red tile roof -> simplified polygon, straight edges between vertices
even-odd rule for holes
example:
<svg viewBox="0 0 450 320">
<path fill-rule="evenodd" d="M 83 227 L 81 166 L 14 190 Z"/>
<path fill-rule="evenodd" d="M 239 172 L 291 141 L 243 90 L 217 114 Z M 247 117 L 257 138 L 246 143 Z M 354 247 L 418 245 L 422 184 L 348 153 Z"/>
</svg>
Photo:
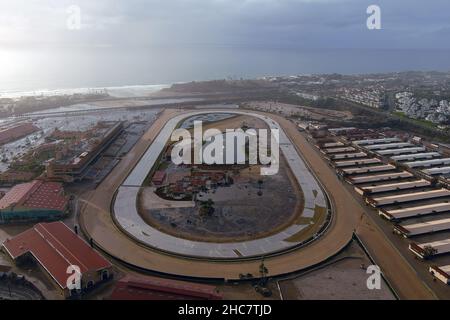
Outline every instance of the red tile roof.
<svg viewBox="0 0 450 320">
<path fill-rule="evenodd" d="M 0 144 L 2 144 L 10 142 L 30 134 L 34 132 L 39 130 L 40 129 L 30 123 L 25 123 L 23 124 L 17 125 L 17 126 L 5 129 L 0 131 Z"/>
<path fill-rule="evenodd" d="M 214 286 L 192 283 L 181 281 L 151 277 L 139 278 L 128 276 L 118 281 L 109 299 L 116 300 L 218 300 L 223 298 L 216 292 L 216 290 Z"/>
<path fill-rule="evenodd" d="M 67 197 L 64 196 L 64 190 L 62 184 L 54 182 L 45 182 L 37 180 L 31 182 L 17 185 L 10 190 L 0 201 L 0 210 L 8 208 L 12 206 L 18 206 L 28 208 L 46 209 L 64 211 L 67 205 Z"/>
<path fill-rule="evenodd" d="M 33 181 L 33 182 L 21 184 L 17 185 L 14 187 L 8 192 L 5 195 L 0 201 L 0 210 L 3 209 L 7 208 L 13 205 L 20 203 L 20 202 L 34 187 L 37 183 L 37 181 Z"/>
<path fill-rule="evenodd" d="M 40 223 L 11 239 L 6 240 L 3 244 L 3 246 L 11 257 L 15 259 L 27 253 L 31 253 L 42 266 L 63 289 L 67 287 L 66 283 L 68 278 L 67 269 L 70 265 L 77 265 L 82 273 L 89 271 L 99 271 L 111 267 L 110 263 L 96 252 L 90 246 L 63 223 L 59 221 L 48 223 Z"/>
</svg>

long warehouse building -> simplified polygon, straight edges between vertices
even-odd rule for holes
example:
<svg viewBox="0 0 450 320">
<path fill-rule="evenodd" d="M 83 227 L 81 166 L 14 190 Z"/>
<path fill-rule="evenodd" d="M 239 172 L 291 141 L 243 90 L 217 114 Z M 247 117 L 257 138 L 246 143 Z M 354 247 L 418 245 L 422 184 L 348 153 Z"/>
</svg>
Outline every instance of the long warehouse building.
<svg viewBox="0 0 450 320">
<path fill-rule="evenodd" d="M 430 273 L 435 277 L 446 284 L 450 284 L 450 265 L 447 265 L 443 266 L 431 266 L 429 270 Z"/>
<path fill-rule="evenodd" d="M 410 143 L 400 142 L 402 143 L 395 143 L 383 144 L 379 144 L 367 146 L 363 147 L 365 148 L 372 151 L 379 150 L 394 149 L 399 148 L 403 148 L 412 146 L 412 144 Z"/>
<path fill-rule="evenodd" d="M 396 138 L 380 138 L 378 139 L 370 139 L 353 141 L 354 144 L 359 146 L 370 145 L 385 143 L 401 142 L 400 141 L 400 139 Z"/>
<path fill-rule="evenodd" d="M 377 153 L 384 156 L 397 155 L 405 154 L 409 153 L 413 153 L 422 152 L 426 150 L 426 148 L 424 147 L 412 147 L 410 148 L 390 149 L 377 151 Z"/>
<path fill-rule="evenodd" d="M 331 159 L 335 160 L 348 159 L 362 158 L 367 157 L 367 154 L 363 152 L 356 152 L 358 153 L 354 153 L 338 154 L 330 155 Z"/>
<path fill-rule="evenodd" d="M 442 189 L 420 192 L 404 194 L 383 197 L 375 198 L 367 198 L 366 201 L 370 204 L 375 207 L 386 205 L 409 202 L 420 200 L 434 199 L 437 198 L 450 196 L 450 190 L 442 188 Z"/>
<path fill-rule="evenodd" d="M 388 164 L 389 165 L 372 166 L 368 166 L 356 168 L 352 168 L 342 169 L 342 173 L 343 172 L 348 175 L 357 174 L 370 173 L 387 171 L 391 171 L 396 169 L 396 167 L 392 165 Z"/>
<path fill-rule="evenodd" d="M 379 212 L 380 215 L 383 216 L 389 220 L 397 220 L 401 219 L 421 216 L 450 211 L 450 203 L 444 202 L 440 202 L 442 203 L 437 203 L 406 208 L 400 209 L 390 210 L 380 209 Z"/>
<path fill-rule="evenodd" d="M 427 152 L 425 153 L 408 154 L 404 155 L 392 156 L 391 159 L 395 161 L 413 161 L 421 159 L 430 159 L 441 156 L 438 152 Z"/>
<path fill-rule="evenodd" d="M 450 167 L 438 167 L 440 168 L 435 168 L 422 170 L 425 174 L 432 175 L 439 175 L 446 174 L 450 173 Z"/>
<path fill-rule="evenodd" d="M 342 161 L 336 162 L 335 161 L 334 166 L 339 168 L 344 167 L 351 167 L 355 166 L 373 164 L 377 164 L 382 162 L 380 159 L 376 158 L 372 158 L 368 159 L 352 160 L 346 161 Z"/>
<path fill-rule="evenodd" d="M 407 166 L 411 168 L 428 167 L 436 166 L 441 165 L 446 165 L 450 164 L 450 158 L 440 158 L 442 159 L 438 159 L 419 161 L 409 162 L 403 163 Z"/>
<path fill-rule="evenodd" d="M 423 259 L 424 259 L 441 254 L 444 254 L 450 252 L 450 239 L 444 239 L 446 240 L 442 240 L 426 243 L 421 244 L 415 243 L 410 243 L 409 248 L 414 254 Z"/>
<path fill-rule="evenodd" d="M 337 148 L 332 148 L 324 149 L 324 152 L 327 154 L 341 153 L 357 151 L 356 150 L 354 147 L 339 147 Z"/>
<path fill-rule="evenodd" d="M 344 146 L 344 143 L 339 141 L 340 142 L 331 142 L 325 143 L 321 146 L 324 148 L 329 148 L 340 147 Z"/>
<path fill-rule="evenodd" d="M 449 230 L 450 228 L 450 218 L 443 219 L 435 220 L 425 222 L 409 224 L 405 225 L 398 225 L 394 227 L 394 231 L 402 235 L 406 238 L 413 236 L 425 234 L 442 231 Z"/>
<path fill-rule="evenodd" d="M 361 195 L 365 194 L 373 194 L 377 193 L 393 191 L 404 190 L 422 187 L 426 187 L 431 185 L 431 183 L 424 179 L 419 180 L 395 183 L 378 185 L 377 186 L 355 187 L 355 191 Z"/>
<path fill-rule="evenodd" d="M 402 171 L 404 172 L 389 173 L 377 175 L 360 176 L 356 177 L 350 177 L 347 179 L 350 183 L 355 184 L 367 183 L 385 181 L 394 180 L 402 178 L 408 178 L 413 177 L 413 174 L 407 171 Z"/>
</svg>

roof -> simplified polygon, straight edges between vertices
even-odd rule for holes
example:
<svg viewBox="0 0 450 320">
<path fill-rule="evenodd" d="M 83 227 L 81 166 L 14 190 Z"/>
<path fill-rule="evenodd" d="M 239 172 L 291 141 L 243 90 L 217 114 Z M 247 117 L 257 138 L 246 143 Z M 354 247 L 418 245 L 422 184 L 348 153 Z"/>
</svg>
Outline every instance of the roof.
<svg viewBox="0 0 450 320">
<path fill-rule="evenodd" d="M 440 156 L 440 154 L 436 152 L 428 152 L 424 153 L 420 153 L 403 155 L 395 156 L 391 157 L 391 159 L 398 161 L 412 159 L 416 159 L 431 158 L 436 156 Z"/>
<path fill-rule="evenodd" d="M 385 138 L 373 139 L 369 139 L 363 140 L 353 141 L 354 144 L 360 145 L 373 144 L 377 143 L 381 143 L 386 142 L 384 143 L 400 141 L 401 140 L 395 137 L 394 137 L 392 138 Z"/>
<path fill-rule="evenodd" d="M 373 186 L 361 187 L 362 190 L 374 193 L 386 191 L 406 189 L 411 189 L 415 187 L 428 186 L 432 184 L 428 181 L 424 179 L 420 179 L 420 180 L 401 182 L 384 184 Z"/>
<path fill-rule="evenodd" d="M 192 283 L 181 281 L 165 279 L 153 277 L 138 278 L 136 277 L 128 276 L 118 281 L 109 299 L 116 300 L 217 300 L 222 298 L 216 291 L 214 286 Z"/>
<path fill-rule="evenodd" d="M 157 181 L 157 182 L 161 181 L 161 183 L 164 179 L 166 175 L 165 171 L 156 171 L 154 175 L 153 176 L 152 181 Z"/>
<path fill-rule="evenodd" d="M 1 200 L 0 198 L 0 210 L 3 209 L 7 208 L 18 203 L 36 186 L 37 182 L 38 181 L 35 181 L 31 182 L 17 185 L 14 187 L 8 192 L 5 195 Z"/>
<path fill-rule="evenodd" d="M 67 204 L 67 197 L 64 196 L 62 184 L 54 182 L 45 182 L 37 180 L 31 182 L 17 185 L 10 190 L 0 201 L 0 210 L 14 206 L 18 206 L 26 208 L 47 209 L 63 211 Z"/>
<path fill-rule="evenodd" d="M 429 191 L 417 192 L 412 193 L 400 194 L 388 196 L 373 198 L 373 201 L 379 203 L 405 202 L 417 200 L 429 199 L 437 197 L 450 196 L 450 190 L 444 188 L 440 189 L 437 189 Z"/>
<path fill-rule="evenodd" d="M 96 252 L 90 246 L 63 223 L 61 221 L 48 223 L 40 223 L 11 239 L 6 240 L 3 244 L 4 247 L 13 260 L 27 253 L 32 254 L 38 262 L 63 289 L 67 287 L 66 283 L 68 278 L 67 269 L 70 265 L 77 265 L 82 273 L 89 271 L 97 271 L 112 267 L 110 263 Z"/>
<path fill-rule="evenodd" d="M 39 130 L 40 129 L 30 123 L 24 123 L 16 126 L 5 129 L 4 130 L 0 130 L 0 143 L 6 143 L 9 141 L 14 141 L 14 140 L 32 133 Z"/>
</svg>

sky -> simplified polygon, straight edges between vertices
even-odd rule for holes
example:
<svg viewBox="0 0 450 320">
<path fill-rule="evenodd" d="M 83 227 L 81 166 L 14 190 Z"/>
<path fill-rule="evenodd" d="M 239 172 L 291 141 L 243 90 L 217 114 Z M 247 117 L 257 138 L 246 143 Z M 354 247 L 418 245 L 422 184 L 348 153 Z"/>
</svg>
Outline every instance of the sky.
<svg viewBox="0 0 450 320">
<path fill-rule="evenodd" d="M 31 48 L 35 46 L 55 47 L 116 47 L 187 46 L 242 46 L 272 48 L 287 47 L 310 48 L 364 48 L 393 49 L 450 49 L 450 1 L 446 0 L 243 0 L 56 0 L 0 0 L 0 48 L 11 47 Z M 381 8 L 381 30 L 368 30 L 366 26 L 367 7 L 374 4 Z M 66 25 L 70 15 L 67 10 L 72 5 L 80 7 L 81 29 L 69 30 Z"/>
<path fill-rule="evenodd" d="M 232 78 L 252 78 L 270 75 L 288 75 L 306 73 L 369 73 L 414 70 L 450 71 L 450 0 L 0 0 L 0 97 L 9 92 L 20 92 L 29 90 L 159 84 L 200 80 Z M 381 10 L 381 30 L 367 29 L 368 8 L 376 4 Z"/>
</svg>

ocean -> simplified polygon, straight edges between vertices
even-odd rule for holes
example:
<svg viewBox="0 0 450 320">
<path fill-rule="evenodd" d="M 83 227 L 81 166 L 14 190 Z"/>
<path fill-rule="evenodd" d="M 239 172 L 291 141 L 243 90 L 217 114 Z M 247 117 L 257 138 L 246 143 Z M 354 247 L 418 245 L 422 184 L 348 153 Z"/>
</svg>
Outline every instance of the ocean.
<svg viewBox="0 0 450 320">
<path fill-rule="evenodd" d="M 215 46 L 200 45 L 196 46 L 171 46 L 148 48 L 83 47 L 65 48 L 0 48 L 0 97 L 10 97 L 24 95 L 70 93 L 96 88 L 100 89 L 109 88 L 118 96 L 128 96 L 139 95 L 155 91 L 172 83 L 205 80 L 233 78 L 255 78 L 265 76 L 306 74 L 315 73 L 334 73 L 351 74 L 393 72 L 413 70 L 432 71 L 450 71 L 450 50 L 340 49 L 314 49 L 251 47 L 241 46 Z"/>
</svg>

